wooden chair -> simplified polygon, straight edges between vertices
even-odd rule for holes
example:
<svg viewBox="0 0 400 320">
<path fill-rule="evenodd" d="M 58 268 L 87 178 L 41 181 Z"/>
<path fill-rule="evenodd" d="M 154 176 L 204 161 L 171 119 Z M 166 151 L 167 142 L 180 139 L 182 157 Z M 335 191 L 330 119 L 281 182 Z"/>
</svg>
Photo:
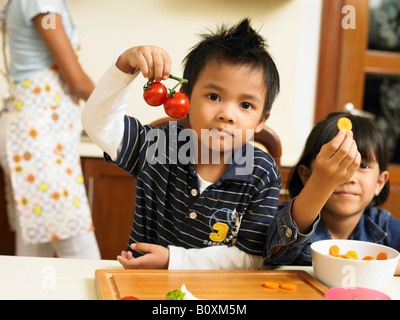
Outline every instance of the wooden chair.
<svg viewBox="0 0 400 320">
<path fill-rule="evenodd" d="M 267 126 L 265 126 L 260 132 L 255 134 L 254 139 L 254 145 L 267 152 L 272 156 L 277 164 L 279 169 L 280 169 L 281 156 L 282 152 L 280 139 L 274 130 Z M 169 117 L 165 117 L 154 121 L 150 124 L 156 127 L 162 127 L 168 125 L 169 121 L 176 121 L 185 128 L 189 128 L 190 126 L 187 117 L 185 117 L 178 119 L 174 119 Z"/>
</svg>

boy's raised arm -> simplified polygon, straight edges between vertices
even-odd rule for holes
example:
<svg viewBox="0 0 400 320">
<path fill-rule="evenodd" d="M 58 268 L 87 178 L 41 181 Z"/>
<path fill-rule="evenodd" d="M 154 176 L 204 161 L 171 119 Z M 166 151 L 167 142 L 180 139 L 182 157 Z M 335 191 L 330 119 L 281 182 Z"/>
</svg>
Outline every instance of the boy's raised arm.
<svg viewBox="0 0 400 320">
<path fill-rule="evenodd" d="M 131 87 L 130 83 L 138 74 L 127 74 L 122 72 L 113 64 L 107 71 L 100 80 L 88 100 L 82 113 L 82 123 L 83 127 L 93 142 L 105 152 L 115 161 L 117 157 L 119 148 L 123 138 L 124 126 L 124 117 L 126 113 L 128 93 Z"/>
<path fill-rule="evenodd" d="M 130 85 L 140 71 L 148 79 L 154 78 L 157 80 L 167 79 L 170 73 L 171 61 L 167 52 L 163 49 L 153 46 L 140 46 L 128 49 L 119 56 L 115 64 L 110 67 L 100 80 L 87 102 L 82 114 L 82 121 L 83 127 L 93 142 L 108 154 L 112 160 L 116 160 L 123 137 L 124 127 L 124 123 L 123 119 L 126 113 L 128 95 L 131 87 Z"/>
</svg>

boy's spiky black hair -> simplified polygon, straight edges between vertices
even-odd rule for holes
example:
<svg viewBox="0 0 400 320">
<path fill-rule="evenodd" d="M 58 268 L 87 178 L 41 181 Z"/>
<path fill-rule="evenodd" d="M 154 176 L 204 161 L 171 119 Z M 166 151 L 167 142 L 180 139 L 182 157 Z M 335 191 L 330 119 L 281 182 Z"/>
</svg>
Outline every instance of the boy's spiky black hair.
<svg viewBox="0 0 400 320">
<path fill-rule="evenodd" d="M 250 19 L 246 18 L 230 28 L 223 26 L 216 31 L 201 35 L 201 41 L 193 47 L 183 61 L 184 69 L 183 77 L 188 80 L 188 83 L 183 84 L 181 90 L 190 98 L 194 84 L 200 72 L 209 60 L 215 59 L 222 62 L 227 62 L 237 64 L 248 64 L 254 69 L 262 68 L 264 75 L 264 82 L 267 89 L 267 94 L 266 101 L 263 112 L 263 116 L 270 111 L 274 100 L 279 91 L 279 74 L 275 64 L 267 49 L 268 47 L 264 38 L 250 26 Z"/>
</svg>

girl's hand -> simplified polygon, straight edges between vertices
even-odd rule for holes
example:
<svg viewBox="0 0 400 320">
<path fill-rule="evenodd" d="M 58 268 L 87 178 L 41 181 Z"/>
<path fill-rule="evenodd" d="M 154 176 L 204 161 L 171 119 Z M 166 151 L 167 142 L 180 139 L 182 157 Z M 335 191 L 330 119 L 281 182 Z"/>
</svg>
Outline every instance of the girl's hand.
<svg viewBox="0 0 400 320">
<path fill-rule="evenodd" d="M 292 205 L 291 214 L 301 233 L 307 232 L 317 216 L 337 186 L 346 182 L 353 176 L 360 165 L 361 160 L 361 156 L 354 141 L 352 132 L 348 132 L 341 130 L 331 141 L 323 145 L 312 166 L 311 174 L 306 180 L 304 187 Z"/>
<path fill-rule="evenodd" d="M 334 188 L 339 185 L 348 181 L 354 174 L 359 167 L 361 160 L 361 156 L 357 149 L 357 145 L 353 139 L 353 133 L 350 131 L 341 130 L 331 141 L 324 145 L 322 147 L 314 162 L 313 175 L 318 178 L 326 184 L 330 185 Z"/>
<path fill-rule="evenodd" d="M 169 54 L 163 49 L 156 46 L 149 46 L 138 46 L 128 49 L 124 52 L 122 54 L 117 61 L 116 65 L 122 72 L 131 73 L 138 68 L 141 70 L 142 74 L 145 78 L 152 79 L 159 81 L 168 79 L 171 69 L 171 60 Z"/>
<path fill-rule="evenodd" d="M 146 252 L 146 254 L 140 257 L 136 258 L 133 257 L 131 252 L 122 251 L 121 255 L 117 256 L 117 259 L 125 269 L 167 269 L 169 262 L 169 249 L 159 245 L 144 243 L 136 243 L 131 245 L 131 249 L 142 252 Z"/>
</svg>

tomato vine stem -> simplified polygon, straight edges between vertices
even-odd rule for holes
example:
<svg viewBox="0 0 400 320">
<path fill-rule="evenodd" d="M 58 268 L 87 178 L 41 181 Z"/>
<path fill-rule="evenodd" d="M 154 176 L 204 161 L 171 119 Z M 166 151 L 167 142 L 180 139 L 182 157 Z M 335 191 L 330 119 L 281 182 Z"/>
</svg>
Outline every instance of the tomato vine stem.
<svg viewBox="0 0 400 320">
<path fill-rule="evenodd" d="M 187 83 L 188 81 L 189 80 L 185 79 L 175 76 L 171 74 L 170 73 L 169 78 L 177 81 L 178 81 L 178 85 L 177 83 L 171 90 L 170 88 L 170 93 L 174 95 L 175 93 L 175 89 L 179 86 L 184 83 Z"/>
<path fill-rule="evenodd" d="M 169 97 L 173 97 L 174 96 L 176 92 L 175 89 L 182 84 L 188 82 L 188 80 L 183 78 L 178 77 L 171 74 L 170 73 L 169 78 L 178 81 L 178 82 L 172 89 L 168 89 L 169 91 L 168 95 Z M 145 91 L 151 88 L 152 85 L 154 81 L 154 78 L 151 79 L 150 78 L 144 86 L 143 85 L 143 90 Z"/>
</svg>

